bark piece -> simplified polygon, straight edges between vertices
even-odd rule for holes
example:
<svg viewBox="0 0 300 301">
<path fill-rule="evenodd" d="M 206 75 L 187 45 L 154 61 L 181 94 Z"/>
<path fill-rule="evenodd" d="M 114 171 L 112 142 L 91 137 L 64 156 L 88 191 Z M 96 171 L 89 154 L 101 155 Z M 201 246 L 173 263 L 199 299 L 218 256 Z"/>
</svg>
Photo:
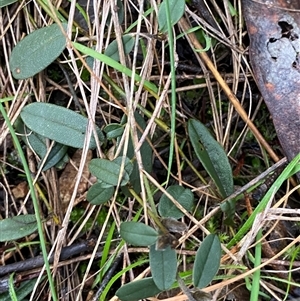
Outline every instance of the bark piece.
<svg viewBox="0 0 300 301">
<path fill-rule="evenodd" d="M 249 49 L 250 59 L 258 86 L 262 94 L 272 116 L 275 128 L 282 147 L 288 159 L 291 160 L 300 152 L 300 136 L 299 132 L 300 126 L 300 9 L 300 2 L 295 0 L 288 1 L 282 0 L 261 1 L 243 0 L 243 11 L 247 26 L 250 39 L 250 47 Z"/>
</svg>

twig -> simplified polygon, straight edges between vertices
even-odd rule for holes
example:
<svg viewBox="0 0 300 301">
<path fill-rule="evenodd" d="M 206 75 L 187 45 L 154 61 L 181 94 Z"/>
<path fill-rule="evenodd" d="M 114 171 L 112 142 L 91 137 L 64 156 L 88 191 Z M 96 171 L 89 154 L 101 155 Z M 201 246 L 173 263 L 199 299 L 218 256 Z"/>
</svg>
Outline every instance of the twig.
<svg viewBox="0 0 300 301">
<path fill-rule="evenodd" d="M 36 257 L 28 259 L 24 261 L 10 264 L 4 266 L 0 266 L 0 276 L 2 276 L 13 273 L 14 272 L 18 272 L 27 271 L 35 268 L 42 267 L 44 264 L 44 260 L 42 255 Z M 87 241 L 79 243 L 66 247 L 62 248 L 62 251 L 60 257 L 60 261 L 65 260 L 73 256 L 86 251 L 93 249 L 93 248 L 95 244 L 94 240 L 89 240 L 91 241 Z M 49 264 L 53 263 L 53 256 L 54 258 L 53 254 L 49 259 Z"/>
<path fill-rule="evenodd" d="M 249 118 L 246 112 L 235 95 L 233 93 L 218 71 L 209 57 L 206 52 L 202 51 L 203 52 L 198 52 L 198 54 L 216 79 L 236 110 L 244 121 L 249 127 L 253 134 L 259 142 L 266 150 L 270 156 L 275 162 L 279 161 L 279 158 L 261 134 L 254 124 Z M 192 45 L 197 49 L 202 50 L 203 48 L 196 37 L 194 33 L 186 33 L 190 31 L 190 27 L 185 18 L 181 18 L 179 24 L 182 29 L 185 33 L 186 36 Z"/>
<path fill-rule="evenodd" d="M 123 257 L 123 254 L 120 254 L 115 260 L 113 264 L 106 274 L 102 281 L 100 286 L 95 295 L 93 299 L 93 301 L 95 301 L 99 300 L 101 294 L 104 290 L 106 286 L 112 277 L 115 272 L 115 271 Z"/>
</svg>

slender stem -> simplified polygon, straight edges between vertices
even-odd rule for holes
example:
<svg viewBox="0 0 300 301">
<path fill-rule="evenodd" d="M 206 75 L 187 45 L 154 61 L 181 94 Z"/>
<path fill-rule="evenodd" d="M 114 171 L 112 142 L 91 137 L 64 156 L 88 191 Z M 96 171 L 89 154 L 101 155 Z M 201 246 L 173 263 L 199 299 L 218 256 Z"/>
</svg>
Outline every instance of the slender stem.
<svg viewBox="0 0 300 301">
<path fill-rule="evenodd" d="M 170 61 L 171 69 L 171 135 L 170 146 L 168 166 L 168 170 L 167 179 L 166 183 L 168 183 L 171 173 L 171 169 L 173 161 L 175 142 L 175 138 L 176 116 L 176 76 L 175 71 L 176 67 L 175 67 L 174 44 L 173 29 L 172 29 L 170 9 L 169 0 L 165 0 L 166 6 L 166 14 L 168 34 L 169 46 Z"/>
<path fill-rule="evenodd" d="M 44 235 L 42 222 L 40 216 L 38 203 L 33 183 L 31 175 L 24 153 L 11 123 L 1 102 L 0 103 L 0 111 L 7 125 L 12 137 L 20 157 L 26 176 L 27 180 L 30 190 L 31 197 L 33 202 L 34 209 L 37 222 L 38 230 L 43 257 L 50 287 L 50 289 L 52 296 L 52 300 L 57 301 L 57 297 L 56 293 L 53 279 L 51 273 L 50 267 L 47 256 L 48 257 Z"/>
<path fill-rule="evenodd" d="M 145 175 L 143 175 L 144 179 L 145 188 L 147 193 L 147 198 L 150 205 L 150 207 L 152 211 L 155 215 L 159 215 L 157 213 L 156 207 L 154 201 L 154 200 L 151 189 L 148 179 Z"/>
<path fill-rule="evenodd" d="M 157 215 L 150 210 L 147 211 L 147 212 L 150 216 L 158 228 L 165 234 L 169 233 L 168 232 L 168 231 L 162 224 L 159 219 Z M 130 188 L 129 190 L 130 192 L 139 203 L 143 206 L 143 201 L 140 197 L 134 190 Z"/>
<path fill-rule="evenodd" d="M 189 289 L 187 288 L 184 282 L 180 277 L 181 276 L 177 275 L 177 281 L 179 286 L 186 296 L 188 297 L 189 301 L 196 301 Z"/>
</svg>

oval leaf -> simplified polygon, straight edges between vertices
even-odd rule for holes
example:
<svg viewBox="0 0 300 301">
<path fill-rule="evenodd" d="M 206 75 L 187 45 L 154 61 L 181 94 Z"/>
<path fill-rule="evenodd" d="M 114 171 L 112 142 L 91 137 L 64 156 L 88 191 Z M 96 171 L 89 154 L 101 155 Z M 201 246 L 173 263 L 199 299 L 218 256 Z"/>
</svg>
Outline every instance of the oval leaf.
<svg viewBox="0 0 300 301">
<path fill-rule="evenodd" d="M 142 246 L 147 246 L 151 245 L 155 243 L 158 237 L 158 232 L 154 229 L 142 223 L 136 222 L 123 222 L 120 227 L 120 234 L 123 239 L 128 243 L 133 245 Z"/>
<path fill-rule="evenodd" d="M 154 282 L 158 288 L 162 290 L 166 290 L 170 288 L 176 279 L 177 269 L 177 260 L 176 251 L 169 246 L 164 250 L 156 250 L 155 244 L 150 246 L 150 251 L 149 255 L 151 272 Z"/>
<path fill-rule="evenodd" d="M 185 8 L 185 0 L 168 0 L 169 4 L 169 9 L 171 21 L 171 26 L 174 26 L 180 19 L 183 16 Z M 168 30 L 167 19 L 167 15 L 166 11 L 167 9 L 166 0 L 164 0 L 160 6 L 159 9 L 158 15 L 159 31 L 165 34 Z"/>
<path fill-rule="evenodd" d="M 191 210 L 193 206 L 194 198 L 193 194 L 190 189 L 185 189 L 184 187 L 177 185 L 172 185 L 174 186 L 169 186 L 166 191 L 174 197 L 177 202 L 181 204 L 187 211 L 191 211 Z M 166 195 L 162 195 L 159 202 L 158 210 L 161 217 L 171 217 L 177 219 L 178 219 L 184 216 L 184 213 L 179 209 L 176 206 Z"/>
<path fill-rule="evenodd" d="M 197 252 L 194 264 L 193 271 L 193 282 L 195 286 L 201 289 L 207 286 L 211 282 L 213 278 L 216 274 L 218 270 L 220 265 L 221 253 L 221 245 L 217 235 L 211 234 L 204 239 L 199 248 Z"/>
<path fill-rule="evenodd" d="M 28 128 L 37 133 L 52 140 L 56 141 L 64 145 L 67 145 L 76 148 L 83 148 L 88 121 L 87 118 L 69 109 L 49 103 L 33 103 L 24 107 L 21 112 L 21 117 Z M 94 137 L 92 136 L 89 148 L 96 148 L 96 143 Z M 103 134 L 98 127 L 97 131 L 100 141 L 104 140 Z"/>
<path fill-rule="evenodd" d="M 161 290 L 157 288 L 157 287 L 154 282 L 152 277 L 151 277 L 139 280 L 126 284 L 119 289 L 117 290 L 116 295 L 122 301 L 138 301 L 146 298 L 151 297 L 161 292 Z"/>
<path fill-rule="evenodd" d="M 44 159 L 47 153 L 47 149 L 46 138 L 34 132 L 27 127 L 26 127 L 21 118 L 18 118 L 15 124 L 16 129 L 21 136 L 24 143 L 33 149 L 35 153 L 37 153 L 42 160 Z M 42 170 L 45 171 L 49 169 L 55 165 L 58 169 L 65 164 L 68 160 L 68 155 L 66 154 L 68 147 L 59 143 L 55 143 L 49 154 L 47 159 Z M 38 167 L 40 167 L 40 163 Z"/>
<path fill-rule="evenodd" d="M 52 25 L 36 30 L 28 35 L 13 48 L 10 59 L 9 64 L 12 75 L 17 79 L 25 79 L 35 75 L 44 69 L 54 61 L 63 51 L 66 45 L 66 38 L 57 24 Z M 62 23 L 64 30 L 67 30 L 67 23 Z"/>
<path fill-rule="evenodd" d="M 133 170 L 133 165 L 130 159 L 126 157 L 125 159 L 125 163 L 124 168 L 128 175 L 130 176 Z M 113 162 L 119 165 L 120 166 L 121 166 L 123 159 L 122 157 L 118 157 L 114 159 Z"/>
<path fill-rule="evenodd" d="M 120 61 L 119 49 L 118 48 L 117 40 L 113 40 L 108 46 L 104 53 L 104 54 L 108 56 L 116 61 Z M 122 37 L 123 46 L 124 52 L 125 54 L 129 54 L 132 50 L 134 46 L 135 40 L 130 33 Z"/>
<path fill-rule="evenodd" d="M 100 180 L 108 184 L 115 186 L 117 186 L 119 178 L 121 166 L 121 162 L 120 164 L 115 163 L 115 162 L 104 159 L 92 159 L 89 164 L 89 168 L 90 172 Z M 127 184 L 129 180 L 129 176 L 125 169 L 123 172 L 123 175 L 122 180 L 120 184 L 122 186 Z"/>
<path fill-rule="evenodd" d="M 120 137 L 123 134 L 124 130 L 124 126 L 120 124 L 110 123 L 112 124 L 108 124 L 104 129 L 105 134 L 106 132 L 106 137 L 108 140 Z"/>
<path fill-rule="evenodd" d="M 34 214 L 30 214 L 26 215 L 21 215 L 10 218 L 5 218 L 7 219 L 0 220 L 0 242 L 4 242 L 19 239 L 31 234 L 37 230 L 37 225 L 36 218 Z"/>
<path fill-rule="evenodd" d="M 115 189 L 114 187 L 103 187 L 103 184 L 101 183 L 97 183 L 93 185 L 92 185 L 90 189 L 89 189 L 86 197 L 89 202 L 93 205 L 100 205 L 108 201 L 113 196 Z"/>
<path fill-rule="evenodd" d="M 38 154 L 40 158 L 44 158 L 47 152 L 46 139 L 46 138 L 32 131 L 26 127 L 25 132 L 24 134 L 27 136 L 22 136 L 22 140 L 30 147 L 34 150 L 36 154 Z"/>
<path fill-rule="evenodd" d="M 49 154 L 43 167 L 42 171 L 45 171 L 49 169 L 62 161 L 64 162 L 68 162 L 62 159 L 68 158 L 67 153 L 68 147 L 59 143 L 55 143 Z"/>
<path fill-rule="evenodd" d="M 41 158 L 45 156 L 47 152 L 46 139 L 46 138 L 32 131 L 26 127 L 21 118 L 17 118 L 17 119 L 14 125 L 16 129 L 16 130 L 22 139 L 25 144 L 33 149 L 36 154 Z"/>
<path fill-rule="evenodd" d="M 228 158 L 223 148 L 212 136 L 205 126 L 200 122 L 194 119 L 190 119 L 188 122 L 188 131 L 190 138 L 192 144 L 195 152 L 198 158 L 214 182 L 220 193 L 223 198 L 225 198 L 234 192 L 232 171 Z"/>
</svg>

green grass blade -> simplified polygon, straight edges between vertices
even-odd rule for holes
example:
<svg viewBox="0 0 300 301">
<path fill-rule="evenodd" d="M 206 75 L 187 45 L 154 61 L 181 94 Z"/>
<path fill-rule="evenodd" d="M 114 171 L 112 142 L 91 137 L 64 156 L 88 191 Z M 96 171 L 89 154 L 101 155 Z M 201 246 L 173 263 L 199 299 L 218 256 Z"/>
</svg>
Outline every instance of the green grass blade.
<svg viewBox="0 0 300 301">
<path fill-rule="evenodd" d="M 253 276 L 253 280 L 251 292 L 250 301 L 254 301 L 259 300 L 260 280 L 261 273 L 259 268 L 258 270 L 254 272 Z M 255 251 L 255 259 L 254 268 L 255 268 L 261 264 L 262 245 L 260 241 L 256 244 Z M 257 235 L 256 240 L 259 241 L 262 237 L 262 230 L 260 229 Z"/>
<path fill-rule="evenodd" d="M 256 215 L 264 210 L 270 199 L 274 193 L 278 191 L 278 190 L 285 180 L 297 172 L 297 166 L 295 166 L 299 164 L 300 156 L 300 152 L 289 164 L 284 170 L 278 178 L 273 184 L 259 204 L 244 224 L 228 244 L 226 248 L 230 248 L 240 241 L 241 239 L 247 232 L 251 227 L 255 219 Z"/>
<path fill-rule="evenodd" d="M 38 227 L 38 231 L 42 252 L 43 257 L 45 264 L 48 279 L 52 298 L 55 301 L 57 301 L 57 297 L 53 279 L 51 273 L 50 266 L 48 260 L 48 256 L 46 248 L 46 243 L 45 241 L 43 227 L 39 211 L 39 207 L 35 192 L 35 191 L 29 168 L 24 153 L 11 123 L 1 102 L 0 103 L 0 111 L 7 125 L 21 160 L 26 176 L 29 187 L 34 209 Z"/>
<path fill-rule="evenodd" d="M 176 117 L 176 77 L 175 68 L 174 45 L 174 40 L 172 27 L 170 9 L 169 0 L 165 0 L 166 6 L 167 29 L 168 29 L 169 52 L 170 56 L 171 76 L 171 129 L 170 136 L 171 134 L 170 144 L 167 179 L 166 183 L 168 183 L 170 177 L 172 164 L 173 162 L 174 151 L 175 139 Z"/>
<path fill-rule="evenodd" d="M 79 51 L 83 53 L 101 61 L 107 65 L 130 77 L 132 77 L 132 70 L 122 65 L 111 58 L 105 55 L 85 46 L 81 44 L 76 42 L 72 42 L 72 45 Z M 151 92 L 156 94 L 158 91 L 158 89 L 155 84 L 152 83 L 146 80 L 144 82 L 144 87 Z M 136 82 L 140 82 L 142 81 L 142 77 L 137 74 L 134 74 L 134 78 Z"/>
<path fill-rule="evenodd" d="M 115 223 L 114 221 L 109 230 L 106 240 L 102 253 L 102 255 L 100 263 L 100 268 L 101 272 L 99 274 L 99 282 L 101 282 L 104 275 L 109 267 L 109 265 L 106 266 L 106 262 L 109 256 L 110 247 L 111 245 L 111 241 L 112 241 L 115 228 Z"/>
<path fill-rule="evenodd" d="M 112 286 L 117 280 L 119 278 L 125 273 L 134 268 L 138 266 L 140 266 L 149 262 L 149 260 L 147 259 L 145 260 L 140 260 L 130 265 L 121 271 L 116 274 L 108 283 L 103 292 L 100 298 L 100 301 L 103 301 L 107 300 L 106 297 L 110 290 Z"/>
<path fill-rule="evenodd" d="M 13 276 L 14 278 L 14 273 L 12 273 L 9 278 L 9 294 L 12 301 L 18 301 L 18 300 L 14 287 L 14 281 Z"/>
</svg>

